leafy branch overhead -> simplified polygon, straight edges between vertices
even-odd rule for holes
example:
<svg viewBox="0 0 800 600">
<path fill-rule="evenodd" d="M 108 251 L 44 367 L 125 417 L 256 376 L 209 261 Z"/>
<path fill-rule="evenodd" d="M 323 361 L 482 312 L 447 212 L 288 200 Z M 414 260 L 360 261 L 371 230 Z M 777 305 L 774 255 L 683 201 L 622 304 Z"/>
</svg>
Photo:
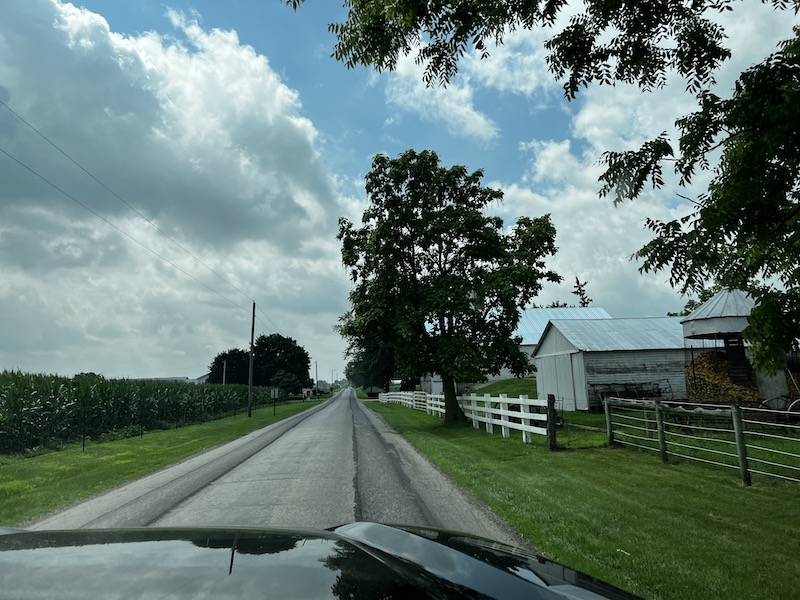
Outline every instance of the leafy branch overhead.
<svg viewBox="0 0 800 600">
<path fill-rule="evenodd" d="M 641 271 L 669 271 L 671 285 L 684 291 L 701 289 L 709 279 L 731 288 L 749 289 L 757 301 L 746 336 L 753 345 L 753 355 L 757 364 L 769 368 L 780 367 L 786 352 L 800 336 L 800 111 L 800 29 L 795 28 L 796 37 L 782 45 L 781 50 L 741 74 L 730 99 L 723 99 L 709 92 L 699 95 L 701 109 L 680 120 L 679 158 L 674 167 L 684 185 L 690 183 L 697 168 L 707 169 L 710 161 L 709 154 L 719 149 L 722 154 L 707 190 L 697 199 L 695 210 L 685 218 L 665 222 L 649 219 L 646 224 L 656 237 L 636 254 L 642 261 Z M 771 285 L 759 285 L 758 281 L 770 281 Z M 636 170 L 635 161 L 627 167 Z"/>
<path fill-rule="evenodd" d="M 671 165 L 681 186 L 691 185 L 701 171 L 712 171 L 709 187 L 693 201 L 694 210 L 682 219 L 664 222 L 651 219 L 645 224 L 655 238 L 636 253 L 644 272 L 668 271 L 670 284 L 682 291 L 699 290 L 712 281 L 750 291 L 758 303 L 745 336 L 751 342 L 756 365 L 780 369 L 787 349 L 800 337 L 800 242 L 798 238 L 800 143 L 800 80 L 798 58 L 800 28 L 773 53 L 741 74 L 730 98 L 715 93 L 715 73 L 731 55 L 719 16 L 744 4 L 733 0 L 582 0 L 488 0 L 445 2 L 420 2 L 416 0 L 346 0 L 347 20 L 329 26 L 337 39 L 332 55 L 349 67 L 364 65 L 380 71 L 394 69 L 402 56 L 411 55 L 423 66 L 425 82 L 446 84 L 457 74 L 459 59 L 469 52 L 486 59 L 492 44 L 501 44 L 511 31 L 545 29 L 553 35 L 544 43 L 551 74 L 562 83 L 568 100 L 589 84 L 613 85 L 617 82 L 636 85 L 646 92 L 663 86 L 672 72 L 678 74 L 697 101 L 697 110 L 674 122 L 680 134 L 676 144 L 665 132 L 632 151 L 607 151 L 600 158 L 606 169 L 600 178 L 600 196 L 612 195 L 615 203 L 639 197 L 646 188 L 658 190 L 665 185 L 664 163 Z M 800 0 L 761 0 L 775 9 L 798 14 Z M 662 130 L 667 132 L 674 123 L 664 123 Z M 303 0 L 287 0 L 296 8 Z"/>
<path fill-rule="evenodd" d="M 482 171 L 469 172 L 462 166 L 443 168 L 436 153 L 407 151 L 395 160 L 378 154 L 365 181 L 369 205 L 359 226 L 340 218 L 338 239 L 342 242 L 342 259 L 352 278 L 351 313 L 343 320 L 339 331 L 352 342 L 391 346 L 398 369 L 406 376 L 417 377 L 433 372 L 441 375 L 446 397 L 446 420 L 453 421 L 463 416 L 455 400 L 454 381 L 483 381 L 487 373 L 497 373 L 505 367 L 520 375 L 531 368 L 514 335 L 519 318 L 519 310 L 534 298 L 545 281 L 558 282 L 562 278 L 546 267 L 545 260 L 556 252 L 555 230 L 548 216 L 520 219 L 509 233 L 503 233 L 503 219 L 483 213 L 486 206 L 502 199 L 502 192 L 481 186 Z"/>
<path fill-rule="evenodd" d="M 565 79 L 564 90 L 567 97 L 574 98 L 580 88 L 592 83 L 612 84 L 616 81 L 640 84 L 645 90 L 663 86 L 669 71 L 676 71 L 687 80 L 687 88 L 695 92 L 714 82 L 713 73 L 731 53 L 724 45 L 725 31 L 711 18 L 713 14 L 734 9 L 735 0 L 620 0 L 613 2 L 590 0 L 578 3 L 561 0 L 499 0 L 440 2 L 422 2 L 415 0 L 347 0 L 347 20 L 329 25 L 329 30 L 338 38 L 332 55 L 350 68 L 361 65 L 381 71 L 395 69 L 401 57 L 413 54 L 417 63 L 425 65 L 424 78 L 427 83 L 448 83 L 458 71 L 458 59 L 473 50 L 486 59 L 491 44 L 501 44 L 508 33 L 517 29 L 556 28 L 562 16 L 572 14 L 566 25 L 546 42 L 549 67 L 557 79 Z M 780 9 L 797 7 L 797 2 L 790 0 L 763 0 Z M 304 0 L 287 0 L 296 9 Z"/>
</svg>

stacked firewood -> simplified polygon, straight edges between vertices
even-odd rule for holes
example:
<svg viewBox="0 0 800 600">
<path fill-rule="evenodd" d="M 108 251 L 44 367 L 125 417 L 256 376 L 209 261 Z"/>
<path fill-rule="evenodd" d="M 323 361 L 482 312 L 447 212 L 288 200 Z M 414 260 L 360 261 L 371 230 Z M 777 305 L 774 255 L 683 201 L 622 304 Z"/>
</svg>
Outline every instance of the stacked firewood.
<svg viewBox="0 0 800 600">
<path fill-rule="evenodd" d="M 733 383 L 730 378 L 724 353 L 711 350 L 699 355 L 687 365 L 686 370 L 687 388 L 690 401 L 699 403 L 756 405 L 759 401 L 759 394 L 757 388 L 741 386 Z"/>
</svg>

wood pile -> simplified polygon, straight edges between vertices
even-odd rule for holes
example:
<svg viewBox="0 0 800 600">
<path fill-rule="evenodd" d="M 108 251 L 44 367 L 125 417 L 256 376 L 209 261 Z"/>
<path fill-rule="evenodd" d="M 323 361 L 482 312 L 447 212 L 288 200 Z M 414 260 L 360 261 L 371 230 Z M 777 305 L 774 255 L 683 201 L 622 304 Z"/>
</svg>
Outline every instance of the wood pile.
<svg viewBox="0 0 800 600">
<path fill-rule="evenodd" d="M 686 372 L 687 388 L 690 402 L 717 404 L 724 404 L 757 405 L 759 401 L 759 394 L 757 388 L 737 385 L 732 382 L 728 373 L 728 367 L 724 353 L 712 350 L 699 355 L 687 365 Z"/>
</svg>

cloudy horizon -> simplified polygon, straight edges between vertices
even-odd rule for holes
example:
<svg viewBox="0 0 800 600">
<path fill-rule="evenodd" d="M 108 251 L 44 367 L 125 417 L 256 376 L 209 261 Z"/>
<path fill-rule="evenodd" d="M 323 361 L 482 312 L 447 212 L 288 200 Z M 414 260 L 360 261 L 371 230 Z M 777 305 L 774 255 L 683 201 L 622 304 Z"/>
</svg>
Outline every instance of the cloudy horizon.
<svg viewBox="0 0 800 600">
<path fill-rule="evenodd" d="M 396 156 L 408 148 L 436 150 L 444 164 L 485 170 L 484 184 L 504 191 L 504 203 L 493 208 L 510 226 L 519 216 L 552 213 L 560 253 L 548 264 L 565 278 L 561 286 L 548 285 L 536 303 L 578 300 L 571 292 L 576 277 L 588 282 L 588 296 L 613 316 L 658 316 L 681 308 L 686 301 L 665 283 L 666 274 L 640 275 L 630 258 L 648 239 L 644 218 L 672 218 L 689 210 L 676 192 L 692 196 L 709 177 L 703 174 L 694 189 L 680 190 L 674 182 L 617 207 L 598 197 L 599 156 L 604 150 L 631 148 L 667 129 L 695 104 L 676 77 L 663 90 L 647 95 L 630 86 L 591 87 L 569 104 L 543 62 L 542 32 L 515 31 L 486 61 L 468 55 L 448 88 L 425 88 L 412 57 L 401 61 L 396 72 L 379 75 L 365 69 L 349 70 L 329 57 L 333 41 L 325 24 L 341 17 L 342 8 L 304 5 L 296 13 L 280 2 L 242 0 L 223 7 L 209 0 L 141 1 L 125 7 L 109 1 L 10 0 L 0 27 L 0 260 L 0 369 L 69 375 L 92 371 L 111 377 L 201 376 L 217 353 L 249 344 L 251 301 L 258 302 L 256 335 L 276 332 L 298 341 L 318 363 L 320 379 L 343 373 L 345 344 L 332 328 L 347 309 L 349 285 L 335 238 L 339 216 L 358 221 L 365 206 L 363 179 L 376 152 Z M 725 16 L 733 57 L 717 74 L 719 92 L 727 94 L 740 71 L 761 60 L 790 34 L 796 15 L 748 4 Z"/>
</svg>

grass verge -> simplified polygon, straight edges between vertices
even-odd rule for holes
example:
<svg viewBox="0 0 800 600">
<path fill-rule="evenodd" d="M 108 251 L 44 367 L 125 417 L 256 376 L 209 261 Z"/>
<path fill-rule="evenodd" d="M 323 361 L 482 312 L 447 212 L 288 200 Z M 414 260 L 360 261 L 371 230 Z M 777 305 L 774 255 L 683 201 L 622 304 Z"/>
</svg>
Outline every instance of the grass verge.
<svg viewBox="0 0 800 600">
<path fill-rule="evenodd" d="M 737 474 L 696 464 L 662 465 L 653 454 L 617 448 L 596 448 L 548 453 L 544 439 L 536 436 L 533 445 L 466 427 L 445 427 L 440 419 L 396 405 L 372 403 L 368 405 L 450 476 L 489 505 L 545 555 L 648 599 L 676 599 L 783 598 L 796 597 L 800 571 L 800 505 L 797 501 L 800 486 L 758 477 L 750 489 L 738 484 Z"/>
<path fill-rule="evenodd" d="M 535 378 L 513 378 L 510 379 L 493 382 L 472 392 L 473 394 L 478 395 L 489 394 L 493 396 L 497 396 L 502 393 L 506 394 L 510 397 L 517 398 L 521 395 L 527 394 L 530 398 L 537 398 L 537 386 Z"/>
<path fill-rule="evenodd" d="M 32 457 L 14 456 L 0 456 L 0 525 L 14 525 L 138 478 L 197 453 L 226 442 L 315 406 L 318 402 L 302 402 L 277 405 L 274 417 L 272 406 L 255 409 L 250 419 L 244 414 L 172 430 L 149 432 L 143 436 L 102 443 L 88 444 L 84 453 L 79 444 L 59 451 Z"/>
</svg>

